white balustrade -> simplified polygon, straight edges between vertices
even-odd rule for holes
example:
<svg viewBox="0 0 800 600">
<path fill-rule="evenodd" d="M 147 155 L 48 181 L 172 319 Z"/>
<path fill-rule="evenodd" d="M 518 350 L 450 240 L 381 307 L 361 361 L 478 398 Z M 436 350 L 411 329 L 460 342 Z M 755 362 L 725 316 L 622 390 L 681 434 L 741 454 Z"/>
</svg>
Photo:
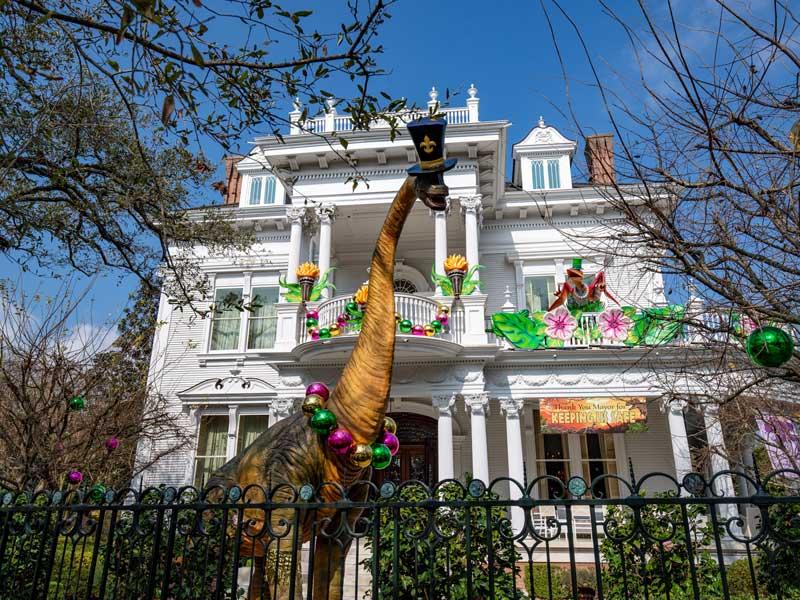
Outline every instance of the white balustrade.
<svg viewBox="0 0 800 600">
<path fill-rule="evenodd" d="M 444 115 L 449 125 L 470 124 L 470 113 L 468 107 L 456 107 L 454 108 L 442 108 L 438 111 Z M 320 134 L 327 133 L 326 116 L 306 119 L 299 134 Z M 349 115 L 333 115 L 333 132 L 344 132 L 353 130 L 353 121 Z M 406 110 L 394 114 L 400 121 L 406 123 L 416 119 L 424 117 L 429 114 L 427 110 L 418 109 L 419 110 Z M 389 123 L 381 118 L 370 122 L 370 129 L 384 129 L 389 128 Z"/>
</svg>

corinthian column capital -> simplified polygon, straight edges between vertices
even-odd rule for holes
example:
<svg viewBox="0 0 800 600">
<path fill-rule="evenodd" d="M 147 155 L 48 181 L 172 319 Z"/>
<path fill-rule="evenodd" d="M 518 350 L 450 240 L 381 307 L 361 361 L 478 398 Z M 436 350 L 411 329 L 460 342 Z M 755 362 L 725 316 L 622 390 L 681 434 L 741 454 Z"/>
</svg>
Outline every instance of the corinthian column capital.
<svg viewBox="0 0 800 600">
<path fill-rule="evenodd" d="M 459 197 L 459 202 L 462 212 L 474 212 L 477 214 L 482 211 L 482 197 L 481 193 L 476 195 L 471 195 Z"/>
<path fill-rule="evenodd" d="M 478 394 L 465 395 L 464 398 L 465 405 L 469 408 L 471 414 L 478 416 L 485 415 L 488 407 L 489 396 L 488 393 L 480 393 Z"/>
<path fill-rule="evenodd" d="M 291 205 L 286 208 L 286 215 L 287 219 L 291 222 L 301 222 L 305 216 L 306 212 L 306 208 L 301 206 L 295 206 Z"/>
<path fill-rule="evenodd" d="M 328 224 L 332 223 L 335 217 L 336 211 L 336 206 L 331 203 L 322 203 L 315 208 L 315 211 L 320 223 Z"/>
</svg>

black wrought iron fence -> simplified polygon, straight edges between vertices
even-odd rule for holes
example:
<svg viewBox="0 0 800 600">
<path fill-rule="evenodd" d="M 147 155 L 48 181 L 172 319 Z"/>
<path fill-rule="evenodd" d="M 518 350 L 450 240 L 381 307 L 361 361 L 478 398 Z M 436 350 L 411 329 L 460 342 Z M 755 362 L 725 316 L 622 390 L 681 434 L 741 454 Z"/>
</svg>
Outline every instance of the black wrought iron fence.
<svg viewBox="0 0 800 600">
<path fill-rule="evenodd" d="M 784 471 L 753 479 L 739 473 L 718 473 L 710 482 L 694 473 L 680 481 L 658 472 L 631 483 L 613 476 L 623 498 L 605 498 L 594 495 L 611 486 L 575 478 L 566 483 L 544 476 L 525 486 L 505 478 L 490 483 L 443 481 L 431 489 L 418 482 L 385 483 L 380 487 L 362 481 L 346 490 L 332 484 L 263 488 L 106 490 L 101 487 L 50 493 L 0 493 L 0 598 L 93 599 L 285 598 L 294 599 L 500 599 L 531 598 L 558 600 L 786 599 L 800 599 L 800 497 L 795 492 L 800 473 Z M 754 492 L 748 497 L 714 496 L 715 486 L 727 476 L 746 481 Z M 537 498 L 537 493 L 555 492 L 557 497 Z"/>
</svg>

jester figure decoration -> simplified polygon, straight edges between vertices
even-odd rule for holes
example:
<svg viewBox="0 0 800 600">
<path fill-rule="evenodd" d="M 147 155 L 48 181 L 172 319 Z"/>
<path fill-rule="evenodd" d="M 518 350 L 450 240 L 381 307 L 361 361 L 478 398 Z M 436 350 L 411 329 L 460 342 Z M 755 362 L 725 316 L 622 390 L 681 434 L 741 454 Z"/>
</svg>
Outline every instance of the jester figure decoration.
<svg viewBox="0 0 800 600">
<path fill-rule="evenodd" d="M 576 310 L 587 312 L 599 312 L 603 310 L 604 305 L 602 296 L 604 295 L 617 304 L 620 303 L 607 291 L 604 271 L 599 271 L 588 285 L 584 282 L 584 277 L 581 258 L 573 258 L 571 268 L 566 269 L 566 281 L 560 285 L 555 294 L 556 298 L 548 308 L 548 312 L 564 305 L 571 311 Z"/>
<path fill-rule="evenodd" d="M 408 170 L 409 175 L 394 198 L 378 237 L 371 261 L 369 284 L 369 310 L 365 311 L 360 334 L 338 382 L 327 399 L 326 410 L 334 415 L 338 428 L 349 431 L 354 449 L 373 445 L 383 431 L 392 375 L 396 329 L 395 322 L 393 273 L 397 243 L 404 224 L 417 198 L 433 211 L 445 210 L 448 191 L 442 174 L 456 165 L 456 159 L 446 159 L 444 149 L 445 121 L 423 118 L 408 124 L 408 129 L 421 161 Z M 342 491 L 350 488 L 350 500 L 365 499 L 369 487 L 353 483 L 370 479 L 371 468 L 351 453 L 334 452 L 323 436 L 307 425 L 307 416 L 298 412 L 269 428 L 252 444 L 218 471 L 208 484 L 228 488 L 236 486 L 244 490 L 245 500 L 276 503 L 298 501 L 294 491 L 310 484 L 321 501 L 334 502 L 341 499 Z M 359 510 L 351 509 L 345 512 L 332 508 L 304 511 L 285 508 L 269 509 L 251 507 L 243 510 L 240 524 L 243 534 L 238 556 L 252 557 L 254 566 L 248 597 L 293 600 L 301 598 L 301 568 L 297 568 L 295 582 L 281 565 L 291 563 L 290 549 L 312 540 L 313 572 L 309 574 L 310 598 L 342 599 L 344 560 L 352 540 L 350 533 L 361 515 Z M 269 498 L 256 499 L 252 494 L 260 488 L 274 490 Z"/>
</svg>

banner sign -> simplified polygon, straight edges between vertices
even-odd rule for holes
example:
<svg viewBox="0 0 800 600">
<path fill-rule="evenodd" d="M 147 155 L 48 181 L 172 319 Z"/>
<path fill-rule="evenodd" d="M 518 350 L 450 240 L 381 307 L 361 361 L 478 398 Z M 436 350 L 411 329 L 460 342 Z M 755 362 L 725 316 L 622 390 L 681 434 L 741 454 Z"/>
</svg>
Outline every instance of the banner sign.
<svg viewBox="0 0 800 600">
<path fill-rule="evenodd" d="M 540 412 L 542 433 L 616 433 L 640 431 L 646 431 L 647 409 L 645 397 L 627 397 L 625 398 L 548 398 L 540 400 Z"/>
<path fill-rule="evenodd" d="M 763 418 L 757 419 L 759 434 L 763 440 L 766 451 L 773 469 L 777 470 L 784 469 L 797 469 L 800 461 L 800 437 L 796 423 L 784 417 L 766 414 Z M 791 473 L 784 475 L 793 479 L 798 477 Z"/>
</svg>

